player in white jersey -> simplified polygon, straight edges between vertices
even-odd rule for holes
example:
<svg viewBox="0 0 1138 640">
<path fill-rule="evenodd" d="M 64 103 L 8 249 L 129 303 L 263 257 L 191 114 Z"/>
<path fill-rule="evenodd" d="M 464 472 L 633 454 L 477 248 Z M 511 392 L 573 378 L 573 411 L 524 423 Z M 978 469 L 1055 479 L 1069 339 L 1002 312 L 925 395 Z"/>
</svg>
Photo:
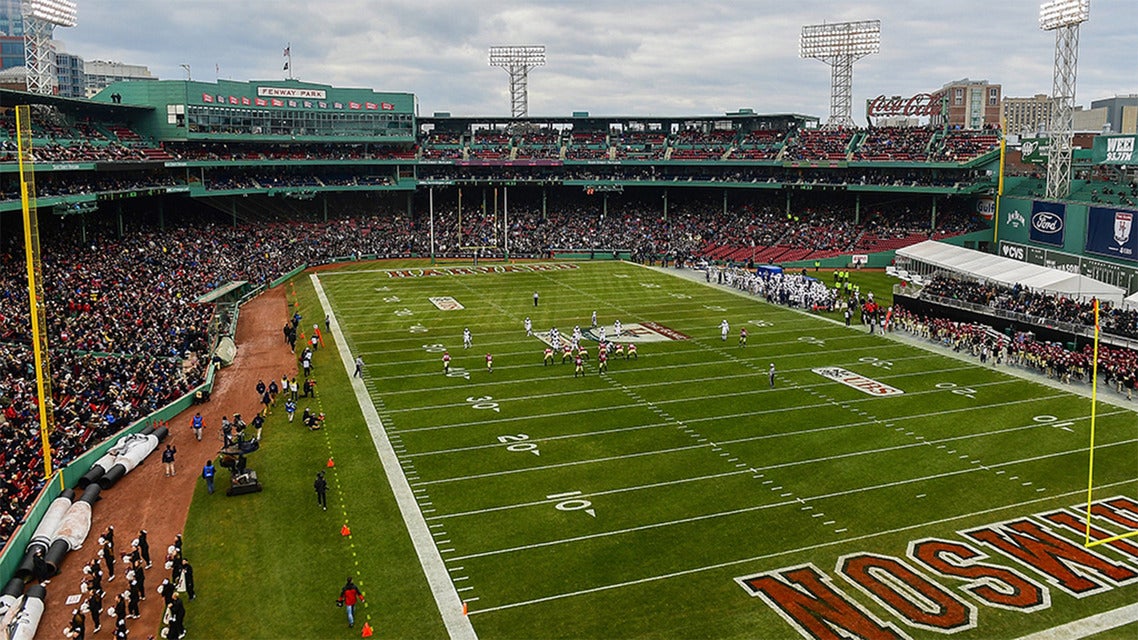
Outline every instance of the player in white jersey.
<svg viewBox="0 0 1138 640">
<path fill-rule="evenodd" d="M 596 328 L 598 324 L 597 319 L 597 313 L 595 310 L 592 312 L 591 319 L 591 327 Z"/>
<path fill-rule="evenodd" d="M 721 340 L 726 341 L 730 330 L 729 324 L 727 320 L 723 319 L 720 326 L 721 334 Z"/>
<path fill-rule="evenodd" d="M 531 319 L 527 316 L 524 321 L 524 326 L 526 333 L 527 338 L 532 336 L 532 324 Z"/>
<path fill-rule="evenodd" d="M 606 330 L 604 326 L 598 328 L 598 335 L 599 337 L 598 342 L 603 343 L 606 341 Z"/>
<path fill-rule="evenodd" d="M 614 339 L 620 338 L 622 333 L 622 326 L 621 321 L 618 319 L 614 321 Z"/>
<path fill-rule="evenodd" d="M 472 345 L 472 335 L 469 328 L 464 328 L 463 333 L 463 342 L 464 348 L 470 348 Z"/>
</svg>

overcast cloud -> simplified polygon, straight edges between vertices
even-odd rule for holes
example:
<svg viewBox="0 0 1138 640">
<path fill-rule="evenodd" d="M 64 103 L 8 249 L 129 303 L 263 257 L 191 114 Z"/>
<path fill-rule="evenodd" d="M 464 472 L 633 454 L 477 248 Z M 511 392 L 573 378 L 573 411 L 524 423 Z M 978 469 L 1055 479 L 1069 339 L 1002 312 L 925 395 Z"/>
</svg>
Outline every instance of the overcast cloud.
<svg viewBox="0 0 1138 640">
<path fill-rule="evenodd" d="M 341 86 L 416 93 L 422 115 L 445 110 L 457 115 L 509 115 L 507 74 L 487 64 L 487 47 L 498 44 L 546 44 L 548 63 L 529 74 L 529 114 L 559 116 L 586 110 L 595 115 L 704 115 L 751 107 L 757 112 L 828 116 L 829 68 L 822 62 L 798 58 L 798 37 L 802 24 L 881 18 L 882 52 L 857 62 L 854 73 L 854 118 L 864 122 L 864 100 L 879 95 L 912 95 L 966 77 L 1002 84 L 1005 97 L 1051 93 L 1054 34 L 1038 30 L 1038 0 L 866 0 L 862 1 L 800 0 L 796 2 L 671 0 L 627 1 L 340 0 L 336 2 L 285 0 L 197 0 L 179 3 L 151 0 L 79 0 L 79 26 L 55 31 L 70 52 L 86 58 L 146 65 L 163 80 L 183 78 L 182 64 L 190 64 L 195 80 L 213 81 L 217 76 L 241 81 L 283 78 L 283 47 L 290 42 L 295 76 L 302 80 Z M 1138 0 L 1092 0 L 1091 19 L 1082 26 L 1077 103 L 1138 91 Z"/>
</svg>

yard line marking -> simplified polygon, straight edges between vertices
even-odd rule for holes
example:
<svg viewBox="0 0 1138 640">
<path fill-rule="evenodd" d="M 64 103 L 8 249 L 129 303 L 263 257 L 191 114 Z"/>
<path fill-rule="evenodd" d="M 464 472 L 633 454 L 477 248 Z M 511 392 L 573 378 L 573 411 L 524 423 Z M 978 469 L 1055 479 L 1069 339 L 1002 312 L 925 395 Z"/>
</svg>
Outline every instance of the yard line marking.
<svg viewBox="0 0 1138 640">
<path fill-rule="evenodd" d="M 432 485 L 494 477 L 621 460 L 701 449 L 704 445 L 687 445 L 676 447 L 597 458 L 508 470 L 488 472 L 463 476 L 423 481 L 418 485 Z M 926 446 L 926 443 L 908 443 L 899 445 L 872 450 L 848 453 L 835 456 L 803 461 L 796 461 L 763 467 L 765 469 L 772 469 L 801 464 L 897 450 L 908 448 Z M 785 437 L 851 427 L 874 423 L 863 422 L 820 428 L 813 430 L 755 436 L 727 441 L 721 444 L 730 444 L 757 441 L 779 437 Z M 1033 423 L 1027 425 L 1005 429 L 966 434 L 945 439 L 944 441 L 965 440 L 1009 433 L 1020 430 L 1045 427 L 1045 423 Z M 956 412 L 960 410 L 950 410 L 909 416 L 900 419 L 913 419 Z M 1036 400 L 1022 400 L 1001 404 L 1018 404 Z M 1128 412 L 1124 409 L 1110 414 L 1099 414 L 1102 416 Z M 973 409 L 985 409 L 995 405 Z"/>
<path fill-rule="evenodd" d="M 317 274 L 313 273 L 309 276 L 323 311 L 329 319 L 329 324 L 344 370 L 350 377 L 350 383 L 391 488 L 445 627 L 450 638 L 473 640 L 478 638 L 468 617 L 462 614 L 461 600 L 454 591 L 440 551 L 434 543 L 423 514 L 416 505 L 408 477 L 404 475 L 398 458 L 386 433 L 375 404 L 371 399 L 361 379 L 351 376 L 354 366 L 354 359 L 344 335 L 339 326 L 338 314 L 332 314 L 333 310 Z"/>
<path fill-rule="evenodd" d="M 510 609 L 623 588 L 656 582 L 755 562 L 843 545 L 884 536 L 889 536 L 930 526 L 940 525 L 1015 508 L 1021 509 L 1033 504 L 1053 500 L 1057 497 L 1081 496 L 1086 492 L 1079 490 L 1053 497 L 1040 498 L 931 521 L 913 524 L 884 531 L 873 532 L 836 541 L 824 542 L 789 550 L 785 550 L 697 567 L 600 586 L 494 606 L 470 612 L 470 616 Z M 1104 489 L 1127 485 L 1132 480 L 1127 480 L 1103 486 Z"/>
<path fill-rule="evenodd" d="M 835 524 L 836 521 L 832 520 L 829 520 L 822 523 L 824 524 L 822 525 L 826 526 L 830 525 Z"/>
<path fill-rule="evenodd" d="M 846 528 L 840 528 L 842 529 L 838 529 L 833 533 L 842 533 L 848 531 L 848 529 Z"/>
<path fill-rule="evenodd" d="M 706 480 L 718 479 L 726 477 L 735 476 L 751 472 L 747 471 L 732 471 L 701 476 L 653 483 L 592 492 L 582 497 L 592 497 L 616 494 L 688 483 Z M 547 505 L 557 500 L 544 499 L 527 502 L 433 516 L 427 520 L 439 520 L 494 512 L 540 505 Z"/>
<path fill-rule="evenodd" d="M 664 521 L 567 538 L 473 553 L 456 557 L 456 560 L 485 557 L 615 536 L 678 525 L 794 505 L 796 500 L 767 504 L 762 504 Z M 824 500 L 933 480 L 974 473 L 978 471 L 975 467 L 924 476 L 899 480 L 812 496 L 806 498 L 812 501 Z M 1068 455 L 1084 453 L 1084 449 L 1078 448 L 1064 451 L 1001 463 L 1005 465 L 1019 464 Z M 1138 443 L 1138 438 L 1104 445 L 1104 448 Z"/>
<path fill-rule="evenodd" d="M 457 582 L 469 580 L 469 576 L 460 576 L 458 577 L 453 578 L 453 582 Z"/>
<path fill-rule="evenodd" d="M 577 398 L 586 395 L 611 392 L 611 388 L 601 388 L 499 397 L 499 401 L 507 402 L 538 400 L 562 397 Z M 660 400 L 660 404 L 669 404 L 685 402 L 694 399 L 716 399 L 736 397 L 770 392 L 766 389 L 759 388 L 742 391 L 709 395 L 702 394 L 689 398 L 667 398 Z M 684 387 L 697 386 L 703 382 L 718 382 L 731 379 L 749 380 L 754 377 L 754 373 L 721 376 L 689 378 L 683 380 Z M 388 409 L 392 413 L 406 413 L 451 408 L 463 408 L 467 403 L 424 404 L 395 409 Z M 828 386 L 829 382 L 823 381 L 796 387 L 825 400 L 830 400 L 825 394 L 817 393 L 813 388 Z M 946 369 L 922 371 L 918 375 L 923 376 L 960 371 L 973 367 L 955 367 Z M 1022 382 L 1019 378 L 1011 380 L 1004 379 L 969 385 L 973 387 L 980 387 Z M 674 386 L 680 383 L 674 381 L 638 384 L 636 389 L 646 389 L 654 387 Z M 423 393 L 436 390 L 435 386 L 430 388 L 385 392 L 384 395 L 392 395 L 400 393 Z M 783 374 L 809 372 L 811 368 L 787 369 Z M 918 372 L 889 375 L 891 379 L 915 376 Z M 913 393 L 933 393 L 943 391 L 936 389 Z M 423 360 L 415 360 L 405 364 L 422 364 Z M 855 366 L 860 363 L 849 362 L 840 364 Z M 436 371 L 430 376 L 437 377 Z M 499 354 L 506 357 L 510 354 Z"/>
<path fill-rule="evenodd" d="M 453 572 L 464 570 L 464 567 L 460 566 L 458 567 L 454 567 L 447 570 Z"/>
<path fill-rule="evenodd" d="M 465 592 L 468 591 L 473 590 L 473 587 L 462 587 L 464 588 L 459 588 L 455 591 L 461 592 Z"/>
</svg>

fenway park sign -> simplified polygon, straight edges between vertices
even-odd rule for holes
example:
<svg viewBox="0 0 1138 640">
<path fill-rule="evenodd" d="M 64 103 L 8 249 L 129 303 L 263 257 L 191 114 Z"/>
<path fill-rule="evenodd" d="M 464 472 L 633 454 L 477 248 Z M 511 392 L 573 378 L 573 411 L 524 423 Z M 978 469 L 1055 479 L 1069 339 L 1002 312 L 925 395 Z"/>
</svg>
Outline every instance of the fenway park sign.
<svg viewBox="0 0 1138 640">
<path fill-rule="evenodd" d="M 869 101 L 867 108 L 867 116 L 872 117 L 905 116 L 915 117 L 939 115 L 941 111 L 941 105 L 929 93 L 922 93 L 906 98 L 899 96 L 888 97 L 881 95 Z"/>
</svg>

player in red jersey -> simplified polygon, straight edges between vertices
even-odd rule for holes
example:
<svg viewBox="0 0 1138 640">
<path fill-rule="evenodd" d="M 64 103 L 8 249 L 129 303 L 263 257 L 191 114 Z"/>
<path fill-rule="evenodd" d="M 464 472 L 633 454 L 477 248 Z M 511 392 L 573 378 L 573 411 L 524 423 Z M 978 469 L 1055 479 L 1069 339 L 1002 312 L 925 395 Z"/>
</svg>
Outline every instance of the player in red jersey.
<svg viewBox="0 0 1138 640">
<path fill-rule="evenodd" d="M 492 373 L 492 368 L 493 358 L 492 354 L 488 353 L 486 355 L 486 363 L 487 371 Z"/>
<path fill-rule="evenodd" d="M 627 359 L 632 358 L 638 359 L 637 350 L 637 346 L 633 343 L 629 343 L 627 346 L 625 358 Z"/>
<path fill-rule="evenodd" d="M 449 373 L 450 369 L 451 356 L 448 351 L 444 351 L 443 354 L 442 359 L 444 370 L 444 374 Z"/>
<path fill-rule="evenodd" d="M 544 351 L 544 366 L 547 366 L 553 364 L 554 356 L 554 352 L 551 347 L 547 347 Z"/>
<path fill-rule="evenodd" d="M 579 355 L 575 360 L 575 370 L 574 375 L 575 379 L 579 375 L 584 376 L 583 361 Z"/>
</svg>

